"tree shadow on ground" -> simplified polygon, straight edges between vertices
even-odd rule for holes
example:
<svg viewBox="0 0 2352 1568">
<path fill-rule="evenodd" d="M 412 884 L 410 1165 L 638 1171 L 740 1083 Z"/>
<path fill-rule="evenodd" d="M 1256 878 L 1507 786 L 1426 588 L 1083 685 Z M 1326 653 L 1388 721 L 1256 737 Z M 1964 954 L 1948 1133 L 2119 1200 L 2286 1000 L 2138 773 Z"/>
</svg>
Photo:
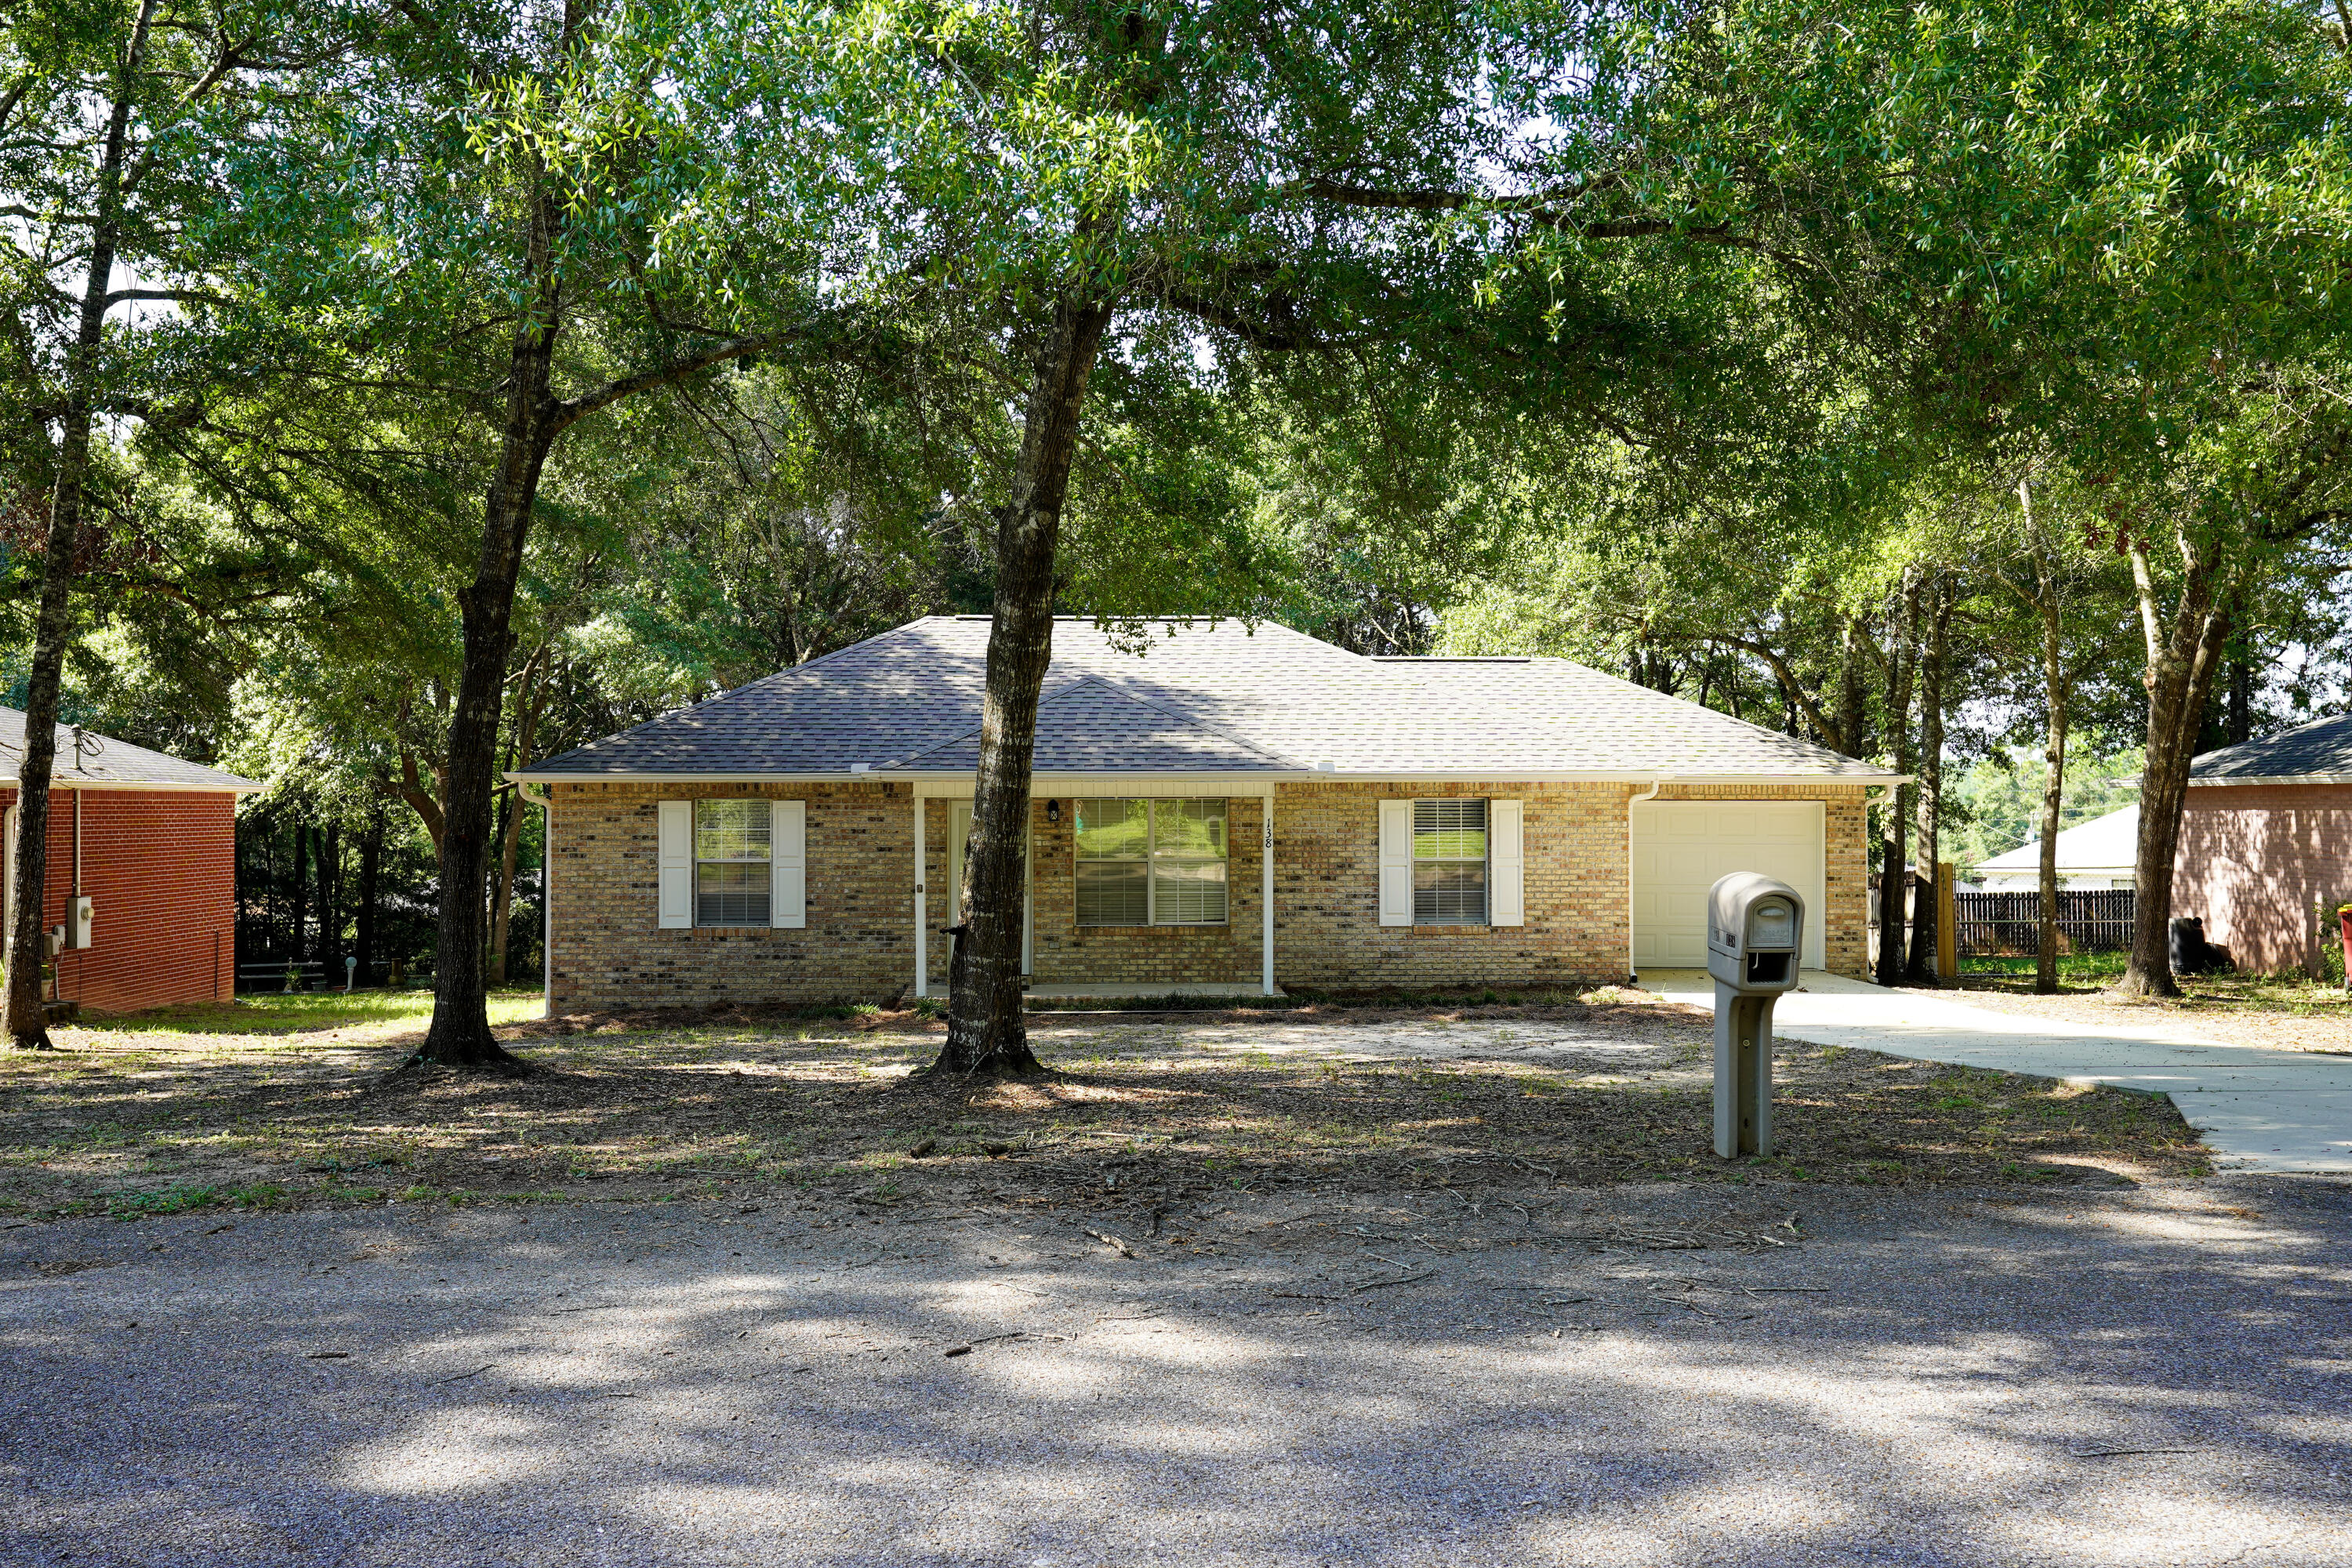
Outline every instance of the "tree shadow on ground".
<svg viewBox="0 0 2352 1568">
<path fill-rule="evenodd" d="M 1 1415 L 21 1487 L 0 1510 L 20 1561 L 225 1563 L 258 1560 L 887 1563 L 1769 1563 L 2215 1561 L 2259 1547 L 2269 1563 L 2338 1563 L 2352 1527 L 2352 1425 L 2339 1393 L 2352 1216 L 2342 1187 L 2269 1183 L 2221 1204 L 2192 1191 L 2021 1199 L 1830 1188 L 1808 1193 L 1786 1246 L 1762 1239 L 1785 1195 L 1677 1187 L 1559 1194 L 1559 1213 L 1527 1216 L 1438 1194 L 1245 1199 L 1201 1219 L 1218 1242 L 1206 1255 L 1121 1259 L 1064 1216 L 860 1215 L 838 1207 L 266 1216 L 222 1237 L 172 1233 L 204 1266 L 110 1267 L 8 1291 Z M 83 1226 L 50 1244 L 108 1247 L 158 1228 Z"/>
</svg>

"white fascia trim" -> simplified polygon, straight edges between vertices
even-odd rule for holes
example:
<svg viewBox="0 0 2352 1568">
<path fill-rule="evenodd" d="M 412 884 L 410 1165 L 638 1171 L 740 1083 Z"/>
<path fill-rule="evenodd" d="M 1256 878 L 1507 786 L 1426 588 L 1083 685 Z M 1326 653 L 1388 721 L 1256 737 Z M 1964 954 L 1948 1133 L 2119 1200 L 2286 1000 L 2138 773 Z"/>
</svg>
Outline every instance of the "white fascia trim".
<svg viewBox="0 0 2352 1568">
<path fill-rule="evenodd" d="M 2233 786 L 2352 785 L 2352 773 L 2307 773 L 2299 775 L 2192 777 L 2187 782 L 2190 788 L 2217 788 Z"/>
<path fill-rule="evenodd" d="M 1263 770 L 1171 773 L 1114 771 L 1079 773 L 1033 773 L 1037 789 L 1051 782 L 1066 789 L 1075 784 L 1102 784 L 1107 793 L 1121 783 L 1252 784 L 1332 783 L 1373 784 L 1450 781 L 1611 783 L 1643 786 L 1662 779 L 1675 784 L 1738 784 L 1868 787 L 1910 783 L 1914 775 L 1887 772 L 1843 774 L 1741 773 L 1689 773 L 1669 770 L 1574 770 L 1465 766 L 1455 768 L 1407 771 Z M 913 778 L 921 785 L 936 779 L 968 786 L 975 775 L 970 771 L 918 773 L 877 771 L 866 777 Z"/>
<path fill-rule="evenodd" d="M 68 774 L 53 776 L 50 784 L 52 790 L 142 792 L 240 795 L 263 792 L 268 785 L 249 781 L 216 784 L 88 779 Z M 16 777 L 0 779 L 0 790 L 18 790 L 21 786 Z"/>
<path fill-rule="evenodd" d="M 1066 793 L 1088 788 L 1108 795 L 1122 785 L 1214 785 L 1230 789 L 1272 784 L 1341 782 L 1365 784 L 1473 781 L 1545 783 L 1604 783 L 1644 786 L 1660 777 L 1660 771 L 1534 769 L 1468 765 L 1452 768 L 1407 771 L 1291 770 L 1267 769 L 1174 773 L 1111 771 L 1081 773 L 1033 773 L 1033 791 L 1055 787 Z M 519 784 L 758 784 L 911 782 L 923 793 L 970 791 L 975 775 L 972 770 L 907 770 L 877 768 L 856 775 L 845 772 L 554 773 L 509 772 L 505 777 Z M 1675 773 L 1666 774 L 1676 784 L 1880 787 L 1910 782 L 1915 775 L 1886 772 L 1832 774 L 1788 773 Z M 1257 794 L 1253 786 L 1238 793 Z"/>
<path fill-rule="evenodd" d="M 1242 797 L 1271 796 L 1275 783 L 1322 775 L 1257 773 L 1036 773 L 1031 776 L 1031 795 L 1037 797 L 1066 796 L 1113 797 L 1140 795 L 1181 796 L 1212 795 Z M 911 778 L 916 796 L 927 799 L 971 799 L 977 784 L 973 773 L 904 775 Z"/>
<path fill-rule="evenodd" d="M 709 773 L 641 772 L 586 773 L 554 773 L 532 772 L 509 772 L 504 777 L 519 784 L 782 784 L 877 782 L 907 774 L 887 774 L 878 770 L 853 774 L 845 770 L 819 772 Z"/>
</svg>

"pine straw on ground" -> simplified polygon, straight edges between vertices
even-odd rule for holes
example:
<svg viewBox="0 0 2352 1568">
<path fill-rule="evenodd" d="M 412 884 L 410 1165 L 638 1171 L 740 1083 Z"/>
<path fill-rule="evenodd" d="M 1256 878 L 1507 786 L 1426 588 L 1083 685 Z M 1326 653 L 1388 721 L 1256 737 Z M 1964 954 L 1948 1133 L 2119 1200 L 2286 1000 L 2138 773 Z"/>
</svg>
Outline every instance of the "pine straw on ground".
<svg viewBox="0 0 2352 1568">
<path fill-rule="evenodd" d="M 0 1058 L 0 1207 L 27 1217 L 96 1211 L 131 1215 L 218 1205 L 355 1204 L 389 1198 L 534 1201 L 756 1196 L 793 1191 L 881 1205 L 924 1200 L 1140 1212 L 1210 1194 L 1303 1186 L 1370 1193 L 1449 1188 L 1457 1193 L 1660 1180 L 1895 1184 L 2066 1184 L 2207 1173 L 2206 1155 L 2168 1100 L 1780 1041 L 1774 1159 L 1726 1163 L 1712 1155 L 1706 1020 L 1689 1009 L 1570 1003 L 1548 1006 L 1257 1010 L 1121 1020 L 1164 1026 L 1149 1056 L 1049 1037 L 1041 1053 L 1064 1066 L 1042 1079 L 999 1083 L 923 1076 L 944 1026 L 912 1012 L 828 1020 L 739 1012 L 590 1016 L 512 1026 L 499 1032 L 544 1069 L 524 1080 L 432 1072 L 387 1075 L 413 1042 L 388 1038 L 302 1049 L 223 1036 L 160 1048 L 119 1030 L 72 1053 Z M 1350 1061 L 1186 1049 L 1185 1029 L 1207 1023 L 1244 1030 L 1273 1021 L 1330 1025 L 1335 1042 L 1366 1022 L 1412 1024 L 1440 1039 L 1454 1025 L 1571 1023 L 1640 1047 L 1633 1068 L 1525 1060 Z"/>
</svg>

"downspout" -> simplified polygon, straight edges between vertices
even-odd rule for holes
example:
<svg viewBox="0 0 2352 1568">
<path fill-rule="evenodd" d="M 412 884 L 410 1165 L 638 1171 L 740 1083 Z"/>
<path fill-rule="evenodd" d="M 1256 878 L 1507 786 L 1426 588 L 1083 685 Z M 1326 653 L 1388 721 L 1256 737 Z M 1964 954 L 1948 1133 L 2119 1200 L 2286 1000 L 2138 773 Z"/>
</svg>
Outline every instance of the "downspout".
<svg viewBox="0 0 2352 1568">
<path fill-rule="evenodd" d="M 542 963 L 543 1018 L 553 1018 L 552 995 L 552 829 L 551 799 L 545 785 L 516 781 L 517 795 L 540 806 L 543 814 L 541 883 L 542 904 Z"/>
<path fill-rule="evenodd" d="M 1627 811 L 1627 934 L 1626 963 L 1627 983 L 1629 986 L 1638 985 L 1638 971 L 1634 951 L 1634 864 L 1633 805 L 1654 800 L 1664 784 L 1670 775 L 1660 774 L 1654 777 L 1645 792 L 1629 797 Z"/>
</svg>

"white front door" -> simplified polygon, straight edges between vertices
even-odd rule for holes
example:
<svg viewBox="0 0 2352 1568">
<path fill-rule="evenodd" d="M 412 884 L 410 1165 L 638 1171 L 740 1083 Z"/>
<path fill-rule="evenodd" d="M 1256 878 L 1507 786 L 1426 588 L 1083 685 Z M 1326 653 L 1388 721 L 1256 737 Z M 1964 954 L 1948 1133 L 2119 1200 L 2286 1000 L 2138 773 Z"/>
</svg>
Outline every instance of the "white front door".
<svg viewBox="0 0 2352 1568">
<path fill-rule="evenodd" d="M 968 800 L 950 802 L 949 858 L 949 900 L 951 911 L 950 925 L 961 922 L 962 916 L 959 901 L 963 885 L 964 853 L 971 825 L 973 803 Z M 1027 835 L 1023 835 L 1022 847 L 1024 861 L 1024 910 L 1022 972 L 1025 976 L 1032 972 L 1034 939 L 1034 900 L 1030 886 Z"/>
<path fill-rule="evenodd" d="M 1757 871 L 1794 887 L 1806 901 L 1802 964 L 1812 968 L 1825 967 L 1825 808 L 1822 802 L 1695 801 L 1691 802 L 1635 802 L 1632 807 L 1633 948 L 1636 968 L 1704 968 L 1706 963 L 1706 895 L 1716 879 L 1736 871 Z"/>
</svg>

